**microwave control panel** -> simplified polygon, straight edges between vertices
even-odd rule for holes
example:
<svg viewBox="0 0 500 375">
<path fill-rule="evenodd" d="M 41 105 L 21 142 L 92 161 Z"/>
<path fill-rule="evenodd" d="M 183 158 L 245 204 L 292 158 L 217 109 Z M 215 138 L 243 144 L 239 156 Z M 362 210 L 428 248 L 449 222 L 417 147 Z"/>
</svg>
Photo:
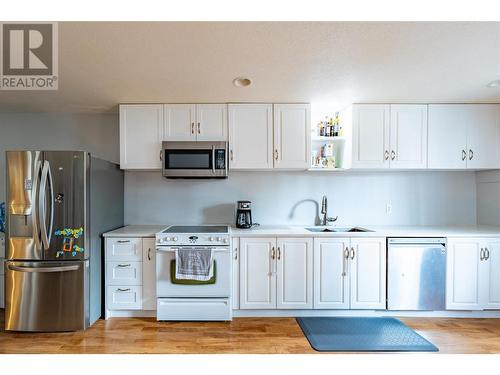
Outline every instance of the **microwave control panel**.
<svg viewBox="0 0 500 375">
<path fill-rule="evenodd" d="M 225 156 L 226 153 L 224 149 L 218 149 L 216 150 L 215 151 L 215 168 L 221 170 L 226 169 L 226 165 Z"/>
</svg>

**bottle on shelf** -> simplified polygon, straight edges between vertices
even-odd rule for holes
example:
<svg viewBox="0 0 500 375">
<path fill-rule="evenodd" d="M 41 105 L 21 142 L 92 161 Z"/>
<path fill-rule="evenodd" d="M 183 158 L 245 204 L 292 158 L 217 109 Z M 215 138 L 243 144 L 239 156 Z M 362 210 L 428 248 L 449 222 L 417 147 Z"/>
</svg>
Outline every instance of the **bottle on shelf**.
<svg viewBox="0 0 500 375">
<path fill-rule="evenodd" d="M 325 134 L 325 128 L 323 122 L 321 121 L 318 126 L 319 126 L 319 134 L 320 136 L 324 136 Z"/>
<path fill-rule="evenodd" d="M 336 112 L 335 116 L 335 120 L 333 122 L 333 136 L 339 136 L 339 129 L 340 123 L 339 116 L 339 112 Z"/>
</svg>

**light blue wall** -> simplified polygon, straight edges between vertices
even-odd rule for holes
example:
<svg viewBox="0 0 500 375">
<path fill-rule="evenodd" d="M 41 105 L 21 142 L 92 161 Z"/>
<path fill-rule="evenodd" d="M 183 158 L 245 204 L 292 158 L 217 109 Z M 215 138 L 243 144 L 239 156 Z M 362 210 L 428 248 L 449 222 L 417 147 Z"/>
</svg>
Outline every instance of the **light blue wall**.
<svg viewBox="0 0 500 375">
<path fill-rule="evenodd" d="M 0 112 L 0 202 L 5 201 L 5 151 L 19 149 L 48 150 L 83 150 L 88 151 L 98 157 L 115 162 L 119 162 L 119 120 L 117 114 L 64 114 L 34 113 L 22 113 Z"/>
<path fill-rule="evenodd" d="M 337 173 L 307 172 L 233 172 L 227 180 L 169 180 L 162 178 L 160 172 L 125 172 L 125 223 L 130 224 L 160 224 L 183 223 L 189 224 L 210 223 L 233 223 L 235 202 L 244 199 L 253 201 L 253 219 L 262 224 L 313 224 L 317 213 L 317 203 L 325 193 L 329 200 L 329 215 L 339 215 L 339 223 L 361 225 L 427 225 L 476 224 L 476 185 L 474 172 L 441 172 L 426 171 L 422 172 L 359 172 Z M 386 214 L 386 205 L 391 201 L 393 214 Z"/>
</svg>

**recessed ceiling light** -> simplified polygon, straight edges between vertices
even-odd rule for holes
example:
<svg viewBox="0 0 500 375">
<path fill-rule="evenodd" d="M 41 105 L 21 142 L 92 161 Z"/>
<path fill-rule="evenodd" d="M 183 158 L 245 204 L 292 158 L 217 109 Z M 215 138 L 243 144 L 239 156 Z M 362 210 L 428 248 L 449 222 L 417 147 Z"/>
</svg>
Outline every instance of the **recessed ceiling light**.
<svg viewBox="0 0 500 375">
<path fill-rule="evenodd" d="M 249 78 L 243 77 L 238 77 L 233 80 L 233 85 L 237 87 L 247 87 L 251 85 L 252 83 L 252 82 Z"/>
<path fill-rule="evenodd" d="M 491 82 L 486 85 L 487 87 L 491 88 L 500 87 L 500 80 L 495 80 Z"/>
</svg>

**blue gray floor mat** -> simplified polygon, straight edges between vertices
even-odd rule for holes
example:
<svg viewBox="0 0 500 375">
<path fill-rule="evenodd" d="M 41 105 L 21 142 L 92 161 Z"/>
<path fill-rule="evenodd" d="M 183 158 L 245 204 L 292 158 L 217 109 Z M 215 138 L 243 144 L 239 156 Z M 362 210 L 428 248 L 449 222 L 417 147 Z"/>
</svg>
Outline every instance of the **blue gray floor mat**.
<svg viewBox="0 0 500 375">
<path fill-rule="evenodd" d="M 397 319 L 382 317 L 306 317 L 297 319 L 298 323 L 310 344 L 317 351 L 349 352 L 354 351 L 358 352 L 379 351 L 426 352 L 437 352 L 438 348 Z"/>
</svg>

